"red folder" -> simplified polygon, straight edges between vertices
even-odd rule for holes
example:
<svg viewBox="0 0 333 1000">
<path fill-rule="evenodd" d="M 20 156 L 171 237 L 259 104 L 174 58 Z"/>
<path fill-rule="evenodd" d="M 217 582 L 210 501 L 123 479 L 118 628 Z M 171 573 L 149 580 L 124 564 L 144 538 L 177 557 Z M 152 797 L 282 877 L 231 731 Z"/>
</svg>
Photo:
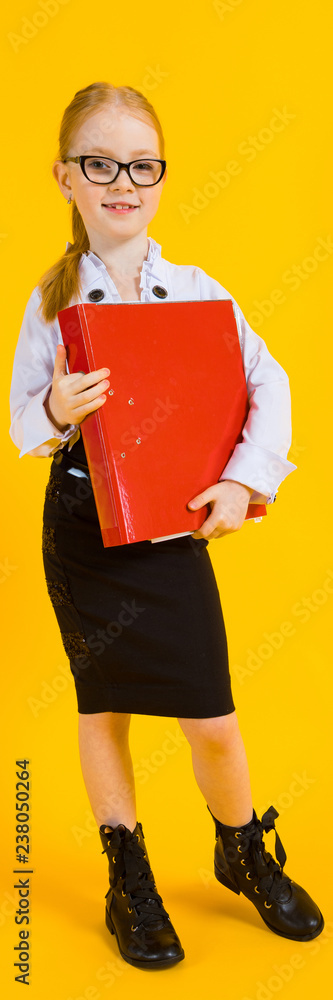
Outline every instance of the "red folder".
<svg viewBox="0 0 333 1000">
<path fill-rule="evenodd" d="M 189 510 L 186 505 L 197 494 L 217 482 L 237 443 L 242 439 L 242 429 L 248 413 L 249 406 L 237 328 L 231 300 L 206 300 L 202 301 L 102 304 L 79 304 L 60 311 L 58 315 L 70 372 L 93 371 L 107 366 L 110 370 L 110 385 L 104 405 L 84 420 L 81 427 L 103 540 L 105 547 L 198 530 L 211 511 L 210 504 L 196 511 Z M 267 513 L 265 505 L 249 504 L 246 518 L 260 517 Z"/>
</svg>

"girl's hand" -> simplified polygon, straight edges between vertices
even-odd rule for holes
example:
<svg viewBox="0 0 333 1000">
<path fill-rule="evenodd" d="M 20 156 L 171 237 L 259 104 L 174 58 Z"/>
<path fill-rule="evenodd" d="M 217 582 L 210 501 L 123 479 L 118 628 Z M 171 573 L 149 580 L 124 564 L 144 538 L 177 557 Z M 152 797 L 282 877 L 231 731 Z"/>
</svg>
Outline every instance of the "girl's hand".
<svg viewBox="0 0 333 1000">
<path fill-rule="evenodd" d="M 210 502 L 212 510 L 210 514 L 198 530 L 192 533 L 192 537 L 197 538 L 203 537 L 208 539 L 219 538 L 226 534 L 239 530 L 243 523 L 253 489 L 233 480 L 224 480 L 206 489 L 186 505 L 191 509 L 198 509 Z"/>
<path fill-rule="evenodd" d="M 70 425 L 80 424 L 86 416 L 102 406 L 108 397 L 102 393 L 111 385 L 106 377 L 111 371 L 107 368 L 84 374 L 80 373 L 66 374 L 66 348 L 62 345 L 58 345 L 54 369 L 51 393 L 44 405 L 49 418 L 59 431 L 63 431 Z"/>
</svg>

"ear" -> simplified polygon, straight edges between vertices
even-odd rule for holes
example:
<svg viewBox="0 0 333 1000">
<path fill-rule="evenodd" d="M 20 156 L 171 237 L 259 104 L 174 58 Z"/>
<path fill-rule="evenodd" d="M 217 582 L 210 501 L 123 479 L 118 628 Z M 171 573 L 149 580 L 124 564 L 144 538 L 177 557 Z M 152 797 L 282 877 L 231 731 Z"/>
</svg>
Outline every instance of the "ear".
<svg viewBox="0 0 333 1000">
<path fill-rule="evenodd" d="M 71 192 L 70 177 L 69 173 L 68 166 L 60 160 L 56 160 L 53 164 L 52 169 L 52 173 L 57 183 L 62 194 L 63 194 L 67 201 Z"/>
</svg>

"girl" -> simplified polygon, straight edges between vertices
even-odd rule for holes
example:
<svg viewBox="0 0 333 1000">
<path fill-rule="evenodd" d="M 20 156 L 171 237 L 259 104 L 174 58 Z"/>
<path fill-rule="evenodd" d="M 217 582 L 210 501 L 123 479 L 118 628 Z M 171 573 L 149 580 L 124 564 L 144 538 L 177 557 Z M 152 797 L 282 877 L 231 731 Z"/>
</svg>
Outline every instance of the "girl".
<svg viewBox="0 0 333 1000">
<path fill-rule="evenodd" d="M 134 777 L 128 739 L 131 712 L 176 717 L 192 748 L 194 774 L 215 825 L 215 873 L 217 880 L 237 894 L 245 893 L 273 933 L 302 942 L 319 935 L 324 925 L 322 914 L 308 894 L 283 871 L 286 855 L 276 832 L 276 861 L 265 849 L 263 833 L 275 828 L 276 810 L 271 806 L 259 821 L 252 803 L 248 766 L 232 694 L 225 629 L 217 585 L 207 549 L 209 540 L 240 529 L 250 501 L 273 503 L 278 485 L 296 467 L 286 459 L 291 440 L 289 382 L 286 374 L 248 324 L 232 298 L 251 407 L 242 436 L 218 481 L 196 497 L 196 507 L 211 506 L 210 514 L 197 532 L 104 549 L 79 425 L 106 402 L 110 371 L 106 368 L 87 374 L 69 374 L 57 316 L 60 309 L 81 302 L 153 302 L 231 298 L 229 292 L 197 266 L 175 265 L 162 258 L 160 246 L 146 231 L 156 213 L 167 176 L 162 129 L 154 109 L 141 93 L 129 87 L 95 83 L 77 92 L 63 115 L 53 176 L 72 211 L 73 243 L 68 243 L 65 254 L 44 274 L 27 303 L 15 356 L 11 395 L 11 436 L 22 455 L 53 456 L 45 498 L 42 543 L 46 582 L 76 686 L 79 717 L 79 747 L 84 781 L 110 868 L 105 920 L 124 960 L 140 968 L 165 968 L 184 958 L 184 950 L 158 892 L 149 861 L 142 826 L 136 816 Z"/>
</svg>

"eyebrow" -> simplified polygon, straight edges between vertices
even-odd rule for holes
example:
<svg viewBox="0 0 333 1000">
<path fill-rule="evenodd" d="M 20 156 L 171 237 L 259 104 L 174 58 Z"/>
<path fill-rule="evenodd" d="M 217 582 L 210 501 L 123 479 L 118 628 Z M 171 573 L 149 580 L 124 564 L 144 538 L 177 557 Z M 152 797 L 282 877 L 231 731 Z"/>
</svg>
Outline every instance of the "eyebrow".
<svg viewBox="0 0 333 1000">
<path fill-rule="evenodd" d="M 133 151 L 133 156 L 147 155 L 148 154 L 155 156 L 153 157 L 157 157 L 157 156 L 156 152 L 148 149 L 138 149 L 140 150 Z M 95 147 L 97 148 L 93 148 L 93 150 L 92 155 L 97 154 L 101 154 L 108 157 L 109 155 L 109 152 L 100 148 Z M 88 154 L 83 154 L 86 155 L 90 155 Z"/>
</svg>

